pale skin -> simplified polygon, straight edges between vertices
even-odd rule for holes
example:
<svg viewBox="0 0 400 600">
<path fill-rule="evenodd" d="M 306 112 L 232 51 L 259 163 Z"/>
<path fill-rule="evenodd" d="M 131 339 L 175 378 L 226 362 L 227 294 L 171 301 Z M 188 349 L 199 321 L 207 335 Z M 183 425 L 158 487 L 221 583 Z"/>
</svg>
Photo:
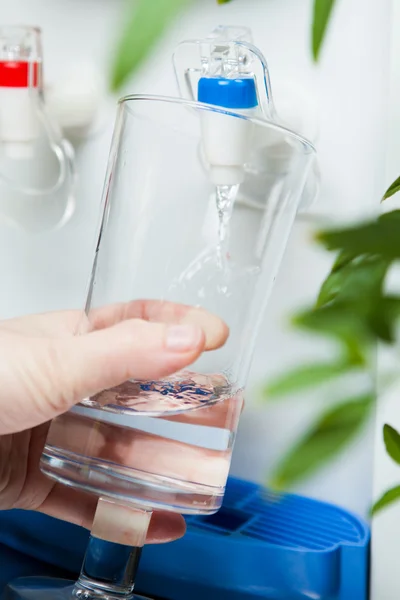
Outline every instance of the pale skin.
<svg viewBox="0 0 400 600">
<path fill-rule="evenodd" d="M 84 398 L 120 384 L 129 379 L 156 379 L 165 377 L 192 364 L 203 352 L 219 348 L 226 342 L 229 332 L 225 324 L 218 318 L 201 309 L 154 301 L 137 301 L 129 303 L 105 307 L 92 312 L 89 321 L 80 321 L 80 335 L 76 335 L 80 312 L 68 311 L 26 317 L 0 322 L 0 510 L 19 508 L 38 511 L 89 528 L 92 524 L 98 498 L 54 482 L 40 473 L 39 462 L 51 419 L 63 413 Z M 154 512 L 147 535 L 147 543 L 168 542 L 184 535 L 185 527 L 183 517 L 170 513 Z"/>
</svg>

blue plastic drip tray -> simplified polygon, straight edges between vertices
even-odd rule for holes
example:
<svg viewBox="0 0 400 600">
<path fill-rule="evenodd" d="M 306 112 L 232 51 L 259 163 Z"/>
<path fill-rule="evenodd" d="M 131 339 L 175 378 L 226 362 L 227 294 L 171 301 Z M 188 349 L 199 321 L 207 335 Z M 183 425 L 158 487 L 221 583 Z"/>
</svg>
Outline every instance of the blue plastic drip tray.
<svg viewBox="0 0 400 600">
<path fill-rule="evenodd" d="M 144 550 L 139 572 L 137 591 L 150 597 L 166 600 L 248 600 L 262 598 L 273 600 L 367 600 L 368 594 L 370 533 L 368 525 L 354 515 L 338 507 L 295 495 L 279 496 L 252 483 L 230 478 L 223 506 L 217 514 L 204 517 L 187 517 L 187 534 L 180 540 L 171 544 L 147 546 Z M 0 584 L 5 584 L 10 577 L 38 574 L 60 576 L 59 568 L 78 573 L 88 539 L 88 532 L 80 528 L 39 514 L 22 511 L 0 512 L 0 550 Z M 5 551 L 5 546 L 21 553 L 17 562 L 12 551 Z"/>
<path fill-rule="evenodd" d="M 251 513 L 236 509 L 230 508 L 223 506 L 216 514 L 205 517 L 197 522 L 192 520 L 192 526 L 202 529 L 210 530 L 210 529 L 223 535 L 229 535 L 235 532 L 243 530 L 244 528 L 249 522 L 254 521 L 254 515 Z"/>
<path fill-rule="evenodd" d="M 367 600 L 368 594 L 370 532 L 368 525 L 354 515 L 338 507 L 295 495 L 281 496 L 248 482 L 230 478 L 223 506 L 217 515 L 187 518 L 188 530 L 186 536 L 168 547 L 149 547 L 145 549 L 141 572 L 141 587 L 153 595 L 163 596 L 168 600 L 204 599 L 213 600 L 263 598 L 274 600 Z"/>
</svg>

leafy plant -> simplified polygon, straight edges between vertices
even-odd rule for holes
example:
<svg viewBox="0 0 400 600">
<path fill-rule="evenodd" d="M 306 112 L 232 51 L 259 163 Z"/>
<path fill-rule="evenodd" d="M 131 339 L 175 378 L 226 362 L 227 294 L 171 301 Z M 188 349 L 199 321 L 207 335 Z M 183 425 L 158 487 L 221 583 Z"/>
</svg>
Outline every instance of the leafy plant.
<svg viewBox="0 0 400 600">
<path fill-rule="evenodd" d="M 292 484 L 312 472 L 328 460 L 337 455 L 337 452 L 347 445 L 350 439 L 358 433 L 369 417 L 374 398 L 370 393 L 359 397 L 348 399 L 327 412 L 321 417 L 298 443 L 294 445 L 281 463 L 269 484 L 275 489 L 283 489 L 289 480 Z"/>
<path fill-rule="evenodd" d="M 315 239 L 328 250 L 338 252 L 337 257 L 328 276 L 323 283 L 315 306 L 295 316 L 293 323 L 297 327 L 334 341 L 337 349 L 336 356 L 330 361 L 301 365 L 279 376 L 268 384 L 264 390 L 264 398 L 271 400 L 281 399 L 294 392 L 303 392 L 310 389 L 318 389 L 323 384 L 334 383 L 348 373 L 364 373 L 368 389 L 359 399 L 337 399 L 294 445 L 276 466 L 270 485 L 280 488 L 288 487 L 313 473 L 334 458 L 354 440 L 372 414 L 375 396 L 374 366 L 371 362 L 377 343 L 393 344 L 396 339 L 395 329 L 400 313 L 400 296 L 388 295 L 385 290 L 385 281 L 390 266 L 400 258 L 400 210 L 393 210 L 372 221 L 355 226 L 318 232 Z M 400 435 L 386 424 L 384 432 L 386 448 L 390 456 L 400 464 Z M 390 491 L 375 505 L 374 513 L 400 496 L 400 487 Z M 385 197 L 392 195 L 400 186 L 395 182 L 386 193 Z"/>
<path fill-rule="evenodd" d="M 400 435 L 396 429 L 385 423 L 383 430 L 383 437 L 387 453 L 396 464 L 400 465 Z M 374 505 L 372 509 L 372 514 L 374 515 L 394 502 L 400 499 L 400 486 L 396 486 L 385 493 Z"/>
<path fill-rule="evenodd" d="M 318 61 L 325 36 L 327 31 L 335 1 L 336 0 L 314 0 L 313 18 L 312 25 L 312 49 L 314 60 Z"/>
<path fill-rule="evenodd" d="M 335 2 L 335 0 L 314 0 L 312 27 L 312 52 L 314 60 L 318 61 L 322 47 L 328 28 Z M 218 4 L 224 4 L 229 2 L 232 0 L 218 0 Z"/>
<path fill-rule="evenodd" d="M 400 177 L 396 179 L 388 189 L 384 195 L 383 200 L 387 199 L 395 194 L 400 191 Z"/>
<path fill-rule="evenodd" d="M 146 57 L 164 31 L 177 15 L 182 8 L 190 2 L 190 0 L 139 0 L 135 2 L 129 2 L 129 8 L 126 18 L 126 25 L 123 30 L 122 35 L 118 43 L 111 74 L 111 91 L 118 91 Z"/>
<path fill-rule="evenodd" d="M 383 509 L 387 507 L 400 499 L 400 486 L 397 486 L 386 492 L 381 498 L 374 506 L 372 510 L 372 515 L 376 514 Z"/>
<path fill-rule="evenodd" d="M 112 66 L 110 78 L 110 87 L 113 92 L 119 91 L 124 84 L 135 71 L 153 48 L 159 38 L 184 7 L 193 0 L 137 0 L 133 2 L 129 0 L 127 14 L 124 20 L 125 25 L 118 41 Z M 313 12 L 312 37 L 312 49 L 314 60 L 318 60 L 322 46 L 327 30 L 335 0 L 315 0 Z M 227 4 L 233 0 L 216 0 L 218 4 Z"/>
</svg>

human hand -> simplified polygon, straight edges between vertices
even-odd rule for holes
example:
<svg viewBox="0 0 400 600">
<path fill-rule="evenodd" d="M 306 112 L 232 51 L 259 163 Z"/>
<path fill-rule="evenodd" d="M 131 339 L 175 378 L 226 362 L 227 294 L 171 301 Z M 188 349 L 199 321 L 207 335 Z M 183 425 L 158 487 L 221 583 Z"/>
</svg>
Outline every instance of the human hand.
<svg viewBox="0 0 400 600">
<path fill-rule="evenodd" d="M 52 481 L 40 473 L 39 462 L 51 419 L 67 410 L 82 399 L 131 379 L 156 379 L 165 377 L 192 364 L 203 351 L 216 349 L 224 344 L 228 336 L 228 329 L 221 320 L 201 309 L 154 301 L 138 301 L 130 303 L 110 306 L 92 312 L 85 335 L 75 335 L 79 311 L 69 311 L 26 317 L 0 322 L 0 509 L 21 508 L 39 511 L 90 528 L 98 498 Z M 175 539 L 184 533 L 185 525 L 182 517 L 169 513 L 155 512 L 151 522 L 147 540 L 152 543 Z"/>
</svg>

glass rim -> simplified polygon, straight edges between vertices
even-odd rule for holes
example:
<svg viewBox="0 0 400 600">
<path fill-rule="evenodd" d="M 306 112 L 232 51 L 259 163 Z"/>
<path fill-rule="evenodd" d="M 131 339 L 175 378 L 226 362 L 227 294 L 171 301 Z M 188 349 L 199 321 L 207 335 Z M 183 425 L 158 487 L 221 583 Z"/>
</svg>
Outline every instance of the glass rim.
<svg viewBox="0 0 400 600">
<path fill-rule="evenodd" d="M 316 149 L 313 143 L 303 136 L 284 126 L 264 118 L 260 118 L 236 112 L 225 108 L 196 101 L 189 100 L 179 97 L 149 94 L 132 94 L 121 97 L 118 101 L 118 106 L 124 106 L 137 101 L 160 102 L 181 105 L 191 108 L 195 108 L 207 111 L 223 114 L 234 117 L 239 117 L 264 128 L 270 128 L 274 130 L 290 136 L 307 148 L 310 153 L 316 154 Z"/>
</svg>

